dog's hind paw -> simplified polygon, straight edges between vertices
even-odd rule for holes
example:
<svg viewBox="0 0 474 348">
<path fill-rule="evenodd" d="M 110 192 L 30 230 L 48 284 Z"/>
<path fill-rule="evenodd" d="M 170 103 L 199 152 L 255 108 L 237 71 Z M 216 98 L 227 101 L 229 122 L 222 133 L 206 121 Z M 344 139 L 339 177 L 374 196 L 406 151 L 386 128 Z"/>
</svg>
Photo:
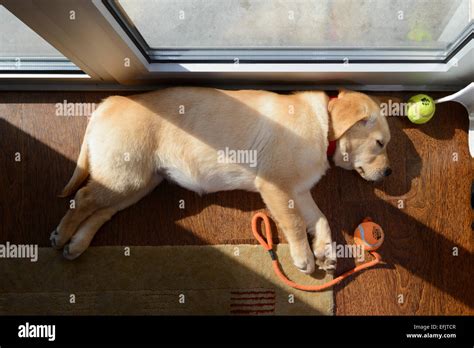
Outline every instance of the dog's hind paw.
<svg viewBox="0 0 474 348">
<path fill-rule="evenodd" d="M 56 229 L 51 233 L 50 238 L 50 240 L 51 244 L 54 249 L 61 249 L 62 247 L 59 237 L 59 233 L 57 229 Z"/>
<path fill-rule="evenodd" d="M 78 252 L 74 250 L 74 246 L 71 246 L 71 243 L 70 243 L 66 245 L 63 250 L 63 255 L 66 259 L 70 260 L 74 260 L 75 259 L 81 255 L 83 251 L 79 252 Z"/>
</svg>

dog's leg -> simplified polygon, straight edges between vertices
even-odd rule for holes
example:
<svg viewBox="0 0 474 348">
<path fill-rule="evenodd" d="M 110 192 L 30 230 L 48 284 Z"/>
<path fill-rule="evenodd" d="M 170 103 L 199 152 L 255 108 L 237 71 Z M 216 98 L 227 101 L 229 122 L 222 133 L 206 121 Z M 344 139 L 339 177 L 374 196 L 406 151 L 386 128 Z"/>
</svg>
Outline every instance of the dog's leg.
<svg viewBox="0 0 474 348">
<path fill-rule="evenodd" d="M 293 204 L 295 197 L 293 197 L 283 188 L 272 183 L 261 181 L 257 183 L 257 187 L 263 199 L 280 228 L 282 229 L 289 244 L 290 250 L 295 266 L 303 272 L 309 274 L 314 272 L 315 268 L 315 260 L 309 244 L 306 232 L 306 224 L 297 206 Z"/>
<path fill-rule="evenodd" d="M 113 207 L 100 209 L 95 212 L 88 218 L 82 223 L 77 231 L 72 237 L 69 243 L 64 246 L 63 253 L 64 257 L 70 260 L 74 259 L 81 255 L 87 248 L 90 244 L 95 234 L 104 223 L 111 219 L 111 217 L 118 211 Z"/>
<path fill-rule="evenodd" d="M 97 210 L 85 221 L 80 225 L 78 230 L 72 237 L 69 243 L 64 248 L 63 255 L 68 259 L 74 259 L 81 255 L 89 246 L 93 238 L 102 225 L 108 221 L 116 213 L 134 204 L 153 190 L 164 178 L 155 175 L 145 187 L 127 195 L 122 194 L 110 199 L 111 206 Z"/>
<path fill-rule="evenodd" d="M 79 190 L 75 196 L 75 207 L 67 212 L 56 229 L 51 235 L 50 239 L 53 247 L 60 249 L 72 238 L 71 243 L 64 249 L 64 256 L 70 259 L 77 257 L 87 248 L 98 229 L 118 211 L 123 209 L 135 203 L 155 188 L 163 179 L 162 176 L 154 175 L 144 187 L 132 191 L 116 192 L 91 179 L 87 185 Z"/>
<path fill-rule="evenodd" d="M 63 218 L 61 220 L 57 228 L 51 234 L 50 238 L 52 246 L 57 249 L 61 249 L 76 231 L 80 224 L 84 221 L 97 210 L 103 207 L 97 200 L 96 197 L 98 196 L 102 197 L 102 200 L 111 193 L 100 184 L 91 180 L 88 184 L 77 192 L 74 198 L 74 206 L 70 208 Z"/>
<path fill-rule="evenodd" d="M 320 269 L 330 272 L 334 271 L 336 266 L 336 255 L 332 241 L 331 232 L 327 219 L 317 206 L 312 197 L 310 191 L 307 191 L 298 195 L 296 202 L 302 213 L 306 222 L 307 232 L 312 238 L 312 248 L 316 258 L 316 262 Z"/>
</svg>

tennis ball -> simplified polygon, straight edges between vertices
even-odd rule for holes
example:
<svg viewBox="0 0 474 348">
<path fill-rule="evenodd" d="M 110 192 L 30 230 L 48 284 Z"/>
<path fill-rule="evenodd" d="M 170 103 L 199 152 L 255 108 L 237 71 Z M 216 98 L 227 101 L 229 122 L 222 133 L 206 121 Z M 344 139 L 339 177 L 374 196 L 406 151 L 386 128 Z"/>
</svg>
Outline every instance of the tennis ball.
<svg viewBox="0 0 474 348">
<path fill-rule="evenodd" d="M 354 242 L 358 245 L 363 246 L 365 250 L 369 251 L 373 251 L 378 249 L 382 244 L 384 240 L 384 234 L 383 230 L 380 225 L 375 223 L 369 219 L 365 219 L 361 224 L 359 224 L 354 233 Z"/>
<path fill-rule="evenodd" d="M 435 110 L 435 103 L 433 99 L 429 96 L 424 94 L 419 94 L 410 98 L 408 102 L 408 117 L 410 121 L 416 124 L 423 124 L 427 122 L 434 116 Z"/>
<path fill-rule="evenodd" d="M 432 41 L 432 37 L 429 31 L 427 31 L 420 27 L 415 27 L 409 32 L 407 36 L 409 40 L 420 42 L 423 41 Z"/>
</svg>

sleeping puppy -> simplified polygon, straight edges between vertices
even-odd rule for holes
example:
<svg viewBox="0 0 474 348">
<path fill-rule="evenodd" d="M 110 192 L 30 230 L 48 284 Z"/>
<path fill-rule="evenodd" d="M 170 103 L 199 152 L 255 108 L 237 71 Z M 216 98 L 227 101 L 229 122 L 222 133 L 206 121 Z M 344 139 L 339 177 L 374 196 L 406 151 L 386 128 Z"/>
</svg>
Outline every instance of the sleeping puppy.
<svg viewBox="0 0 474 348">
<path fill-rule="evenodd" d="M 391 137 L 386 119 L 381 115 L 379 105 L 365 94 L 349 91 L 341 91 L 337 98 L 331 99 L 323 92 L 302 92 L 286 95 L 254 90 L 232 91 L 203 88 L 184 87 L 167 89 L 128 97 L 114 96 L 103 101 L 93 114 L 87 128 L 75 171 L 60 196 L 65 197 L 75 192 L 75 209 L 69 210 L 51 236 L 52 246 L 63 249 L 65 258 L 74 259 L 85 251 L 99 228 L 117 212 L 135 203 L 149 193 L 165 178 L 200 194 L 218 191 L 240 189 L 259 192 L 279 227 L 285 234 L 295 266 L 305 273 L 312 273 L 316 266 L 329 272 L 335 268 L 336 259 L 328 221 L 313 200 L 310 190 L 320 179 L 329 167 L 327 149 L 330 141 L 336 144 L 333 160 L 336 165 L 349 170 L 355 169 L 365 180 L 376 181 L 391 173 L 385 148 Z M 89 177 L 87 184 L 79 190 L 79 186 Z"/>
</svg>

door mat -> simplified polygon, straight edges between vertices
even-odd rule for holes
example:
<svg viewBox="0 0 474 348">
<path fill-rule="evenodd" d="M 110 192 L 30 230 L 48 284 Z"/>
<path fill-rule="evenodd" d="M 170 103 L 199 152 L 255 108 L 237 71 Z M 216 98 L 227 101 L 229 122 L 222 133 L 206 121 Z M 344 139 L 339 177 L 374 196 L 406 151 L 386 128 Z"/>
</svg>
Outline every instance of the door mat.
<svg viewBox="0 0 474 348">
<path fill-rule="evenodd" d="M 65 260 L 59 252 L 50 248 L 39 248 L 37 262 L 32 262 L 28 259 L 0 259 L 0 315 L 333 315 L 333 290 L 319 292 L 305 292 L 289 288 L 274 275 L 269 254 L 260 245 L 214 245 L 210 246 L 175 246 L 91 247 L 75 261 Z M 292 264 L 288 246 L 280 243 L 277 247 L 277 253 L 285 273 L 292 279 L 300 283 L 316 285 L 330 281 L 332 277 L 319 270 L 311 276 L 302 274 Z"/>
</svg>

